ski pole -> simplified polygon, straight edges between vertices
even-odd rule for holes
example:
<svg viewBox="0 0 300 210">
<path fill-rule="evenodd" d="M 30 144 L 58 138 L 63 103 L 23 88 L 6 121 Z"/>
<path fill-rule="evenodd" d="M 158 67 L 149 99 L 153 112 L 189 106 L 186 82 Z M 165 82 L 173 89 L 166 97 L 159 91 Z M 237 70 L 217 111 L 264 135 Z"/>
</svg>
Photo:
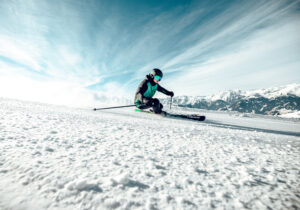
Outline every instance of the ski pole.
<svg viewBox="0 0 300 210">
<path fill-rule="evenodd" d="M 93 110 L 95 111 L 99 110 L 112 109 L 119 108 L 132 107 L 136 105 L 127 105 L 125 106 L 119 106 L 113 107 L 99 108 L 94 108 Z"/>
<path fill-rule="evenodd" d="M 171 109 L 172 103 L 172 98 L 174 97 L 171 97 L 170 105 L 170 109 Z"/>
</svg>

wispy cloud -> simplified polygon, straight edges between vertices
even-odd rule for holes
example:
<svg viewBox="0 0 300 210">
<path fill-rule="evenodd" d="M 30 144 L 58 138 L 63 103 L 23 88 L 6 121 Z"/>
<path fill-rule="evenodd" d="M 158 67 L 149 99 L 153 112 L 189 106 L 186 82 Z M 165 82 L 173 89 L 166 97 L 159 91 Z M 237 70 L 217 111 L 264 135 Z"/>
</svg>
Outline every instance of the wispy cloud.
<svg viewBox="0 0 300 210">
<path fill-rule="evenodd" d="M 218 55 L 237 50 L 242 47 L 254 34 L 261 30 L 268 30 L 269 26 L 275 24 L 281 20 L 285 16 L 277 16 L 281 14 L 284 15 L 285 12 L 295 4 L 287 5 L 282 4 L 282 2 L 270 2 L 257 3 L 249 2 L 241 5 L 229 7 L 224 11 L 203 24 L 197 26 L 195 32 L 186 37 L 181 42 L 185 44 L 191 40 L 195 40 L 189 48 L 187 48 L 165 64 L 164 68 L 171 68 L 176 65 L 182 66 L 182 64 L 197 63 L 202 64 L 204 59 L 210 59 Z M 280 24 L 285 24 L 290 20 L 285 20 Z"/>
<path fill-rule="evenodd" d="M 11 37 L 5 36 L 1 36 L 0 34 L 0 47 L 1 45 L 0 51 L 0 55 L 3 59 L 5 58 L 20 64 L 25 65 L 29 68 L 36 71 L 41 71 L 41 67 L 38 61 L 39 59 L 39 49 L 38 49 L 29 43 L 25 41 L 21 40 L 17 40 Z"/>
<path fill-rule="evenodd" d="M 262 30 L 241 43 L 239 47 L 228 52 L 226 51 L 208 59 L 206 62 L 192 66 L 184 73 L 184 76 L 175 78 L 168 84 L 173 88 L 180 86 L 184 87 L 187 82 L 189 87 L 178 91 L 180 94 L 187 95 L 187 93 L 191 95 L 207 95 L 207 90 L 213 90 L 215 91 L 227 89 L 254 89 L 259 83 L 260 87 L 265 87 L 279 85 L 283 83 L 299 82 L 300 73 L 298 71 L 300 65 L 299 52 L 299 40 L 297 35 L 300 28 L 294 27 L 300 24 L 300 20 L 289 19 L 288 23 L 283 25 L 274 25 L 266 30 Z M 283 38 L 289 34 L 287 39 Z"/>
<path fill-rule="evenodd" d="M 133 46 L 134 52 L 132 57 L 139 57 L 142 61 L 144 58 L 144 64 L 136 75 L 139 77 L 152 67 L 160 66 L 167 72 L 182 72 L 179 74 L 174 74 L 174 79 L 180 75 L 185 75 L 195 73 L 200 75 L 205 72 L 200 67 L 215 60 L 223 60 L 227 57 L 236 52 L 247 51 L 247 47 L 253 39 L 259 39 L 260 32 L 271 33 L 274 28 L 279 27 L 285 30 L 284 26 L 287 24 L 293 27 L 297 27 L 297 23 L 294 20 L 300 17 L 290 12 L 298 2 L 293 2 L 289 3 L 283 2 L 264 2 L 248 2 L 231 6 L 211 17 L 199 22 L 199 19 L 206 17 L 208 12 L 203 8 L 198 8 L 188 13 L 174 17 L 176 13 L 172 11 L 166 14 L 162 14 L 150 22 L 145 27 L 147 33 Z M 295 42 L 296 37 L 289 36 L 284 38 L 289 42 Z M 168 46 L 167 51 L 161 47 L 167 45 L 172 42 L 173 46 Z M 193 26 L 190 33 L 183 29 Z M 260 44 L 268 45 L 268 41 L 265 42 Z M 146 58 L 142 56 L 145 54 L 149 55 Z M 181 34 L 180 39 L 175 36 Z M 135 55 L 143 54 L 140 57 Z M 147 52 L 143 53 L 146 48 Z M 260 68 L 258 64 L 256 68 Z"/>
<path fill-rule="evenodd" d="M 112 4 L 105 1 L 62 1 L 56 2 L 35 0 L 27 2 L 16 1 L 1 1 L 0 12 L 0 71 L 1 81 L 12 80 L 18 75 L 21 84 L 37 88 L 41 86 L 44 91 L 52 85 L 59 88 L 53 90 L 67 96 L 69 91 L 76 90 L 82 94 L 78 94 L 78 102 L 87 96 L 86 100 L 102 100 L 117 96 L 132 98 L 138 84 L 153 67 L 162 68 L 166 76 L 162 82 L 163 85 L 179 94 L 203 95 L 229 88 L 258 88 L 263 85 L 290 82 L 300 82 L 293 77 L 282 72 L 299 75 L 299 39 L 296 34 L 299 34 L 299 15 L 296 10 L 300 1 L 228 1 L 216 2 L 206 1 L 181 4 L 174 2 L 175 6 L 162 8 L 161 4 L 152 8 L 142 2 L 137 2 L 133 5 L 125 4 Z M 269 77 L 269 84 L 255 79 L 255 75 Z M 50 90 L 48 99 L 55 98 Z M 10 87 L 7 81 L 1 88 Z M 26 95 L 31 91 L 19 90 Z M 18 96 L 15 92 L 11 92 L 11 97 Z M 35 98 L 39 100 L 41 96 L 37 93 Z M 275 79 L 280 75 L 280 80 Z M 136 7 L 141 9 L 135 11 Z"/>
</svg>

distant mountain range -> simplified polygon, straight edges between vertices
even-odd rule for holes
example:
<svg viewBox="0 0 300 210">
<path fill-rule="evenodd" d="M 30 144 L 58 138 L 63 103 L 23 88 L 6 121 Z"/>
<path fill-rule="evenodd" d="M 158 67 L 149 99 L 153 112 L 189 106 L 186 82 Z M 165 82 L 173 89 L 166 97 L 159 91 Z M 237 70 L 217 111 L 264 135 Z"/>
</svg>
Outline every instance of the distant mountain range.
<svg viewBox="0 0 300 210">
<path fill-rule="evenodd" d="M 294 117 L 299 118 L 297 117 L 300 113 L 300 84 L 291 84 L 287 85 L 273 88 L 254 90 L 248 91 L 234 90 L 224 91 L 214 95 L 208 96 L 179 96 L 173 98 L 173 104 L 180 107 L 184 107 L 204 109 L 212 110 L 233 111 L 237 111 L 243 113 L 252 113 L 268 115 L 290 115 L 294 113 Z M 162 99 L 162 103 L 169 103 L 169 99 Z"/>
</svg>

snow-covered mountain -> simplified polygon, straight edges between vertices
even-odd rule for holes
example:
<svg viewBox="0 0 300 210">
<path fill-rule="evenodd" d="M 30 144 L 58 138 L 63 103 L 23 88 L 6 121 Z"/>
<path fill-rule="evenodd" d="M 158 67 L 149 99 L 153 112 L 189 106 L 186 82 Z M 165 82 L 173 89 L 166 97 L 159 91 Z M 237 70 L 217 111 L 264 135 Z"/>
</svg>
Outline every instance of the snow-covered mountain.
<svg viewBox="0 0 300 210">
<path fill-rule="evenodd" d="M 253 113 L 269 115 L 278 115 L 282 116 L 300 118 L 300 84 L 291 84 L 289 85 L 272 88 L 248 91 L 234 90 L 224 91 L 214 95 L 208 96 L 200 96 L 196 97 L 188 96 L 179 96 L 173 98 L 173 104 L 183 107 L 197 108 L 201 109 L 216 110 L 236 111 L 246 113 Z M 168 99 L 163 99 L 163 103 L 168 103 Z"/>
</svg>

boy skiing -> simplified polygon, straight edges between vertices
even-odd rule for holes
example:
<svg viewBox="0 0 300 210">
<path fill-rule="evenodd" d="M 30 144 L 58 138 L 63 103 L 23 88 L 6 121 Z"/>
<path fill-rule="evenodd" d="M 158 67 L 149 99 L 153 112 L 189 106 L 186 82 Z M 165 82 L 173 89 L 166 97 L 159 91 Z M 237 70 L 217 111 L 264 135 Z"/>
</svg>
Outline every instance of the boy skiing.
<svg viewBox="0 0 300 210">
<path fill-rule="evenodd" d="M 157 98 L 152 98 L 154 95 L 156 91 L 162 92 L 163 93 L 172 97 L 175 95 L 172 91 L 169 91 L 162 87 L 158 84 L 161 80 L 163 76 L 163 74 L 161 70 L 156 68 L 154 69 L 153 69 L 149 75 L 146 75 L 146 79 L 143 80 L 138 87 L 138 88 L 135 95 L 135 102 L 134 102 L 137 108 L 142 109 L 152 108 L 153 112 L 159 114 L 162 112 L 163 105 L 161 104 Z"/>
</svg>

